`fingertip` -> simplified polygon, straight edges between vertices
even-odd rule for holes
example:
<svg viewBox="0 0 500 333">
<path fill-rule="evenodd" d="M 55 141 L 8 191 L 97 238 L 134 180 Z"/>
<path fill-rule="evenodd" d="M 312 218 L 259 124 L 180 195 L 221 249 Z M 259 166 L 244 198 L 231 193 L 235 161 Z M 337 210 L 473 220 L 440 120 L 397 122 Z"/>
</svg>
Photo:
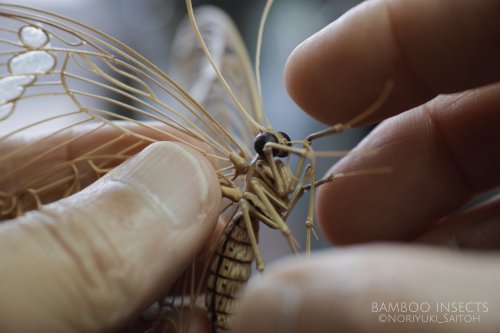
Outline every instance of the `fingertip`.
<svg viewBox="0 0 500 333">
<path fill-rule="evenodd" d="M 340 18 L 311 37 L 295 50 L 289 58 L 285 75 L 287 88 L 291 96 L 302 109 L 320 121 L 331 124 L 348 122 L 368 107 L 380 94 L 385 82 L 391 80 L 395 82 L 395 89 L 381 108 L 362 123 L 379 121 L 428 101 L 439 94 L 457 92 L 495 82 L 500 78 L 500 68 L 497 64 L 500 51 L 498 44 L 498 1 L 413 1 L 409 0 L 401 1 L 384 0 L 380 1 L 365 1 L 349 11 Z"/>
<path fill-rule="evenodd" d="M 401 213 L 409 211 L 408 207 L 416 209 L 411 198 L 420 195 L 412 192 L 414 182 L 417 178 L 413 172 L 418 172 L 419 163 L 412 164 L 411 156 L 400 158 L 403 148 L 398 145 L 399 140 L 392 131 L 400 125 L 391 120 L 382 124 L 371 133 L 353 150 L 349 154 L 330 169 L 328 174 L 341 176 L 337 179 L 335 176 L 333 182 L 325 184 L 317 189 L 317 199 L 315 204 L 318 217 L 318 223 L 325 237 L 334 244 L 341 245 L 384 240 L 396 240 L 405 239 L 414 232 L 416 227 L 410 221 L 401 221 L 408 216 Z M 371 172 L 385 167 L 388 171 L 383 173 Z M 342 175 L 351 173 L 352 176 L 342 177 Z M 356 175 L 357 171 L 362 174 Z"/>
<path fill-rule="evenodd" d="M 141 281 L 141 287 L 155 293 L 165 290 L 180 276 L 194 259 L 214 230 L 218 220 L 221 198 L 220 188 L 217 175 L 209 161 L 197 151 L 182 144 L 171 142 L 161 142 L 151 145 L 135 157 L 106 176 L 101 187 L 122 187 L 142 204 L 138 211 L 129 213 L 129 225 L 134 234 L 134 242 L 130 244 L 130 238 L 116 235 L 123 247 L 123 252 L 134 251 L 134 255 L 127 258 L 129 264 L 138 266 L 136 279 Z M 122 207 L 125 212 L 131 207 Z M 141 292 L 138 285 L 138 298 Z M 118 201 L 113 205 L 120 205 Z M 115 216 L 110 216 L 111 221 Z"/>
<path fill-rule="evenodd" d="M 319 224 L 328 239 L 338 244 L 386 240 L 412 240 L 444 217 L 453 214 L 475 194 L 492 189 L 499 181 L 498 167 L 500 160 L 495 153 L 498 140 L 494 140 L 499 124 L 498 97 L 499 85 L 492 85 L 464 93 L 441 96 L 426 104 L 383 122 L 362 141 L 349 155 L 334 166 L 330 171 L 332 175 L 388 167 L 392 172 L 380 174 L 369 174 L 337 178 L 331 183 L 323 185 L 318 189 L 317 206 Z"/>
<path fill-rule="evenodd" d="M 285 88 L 289 95 L 296 103 L 299 107 L 303 107 L 304 94 L 308 93 L 304 91 L 304 87 L 308 85 L 304 81 L 310 78 L 304 70 L 306 66 L 302 63 L 307 60 L 307 54 L 305 49 L 308 42 L 312 37 L 310 37 L 296 47 L 291 53 L 287 59 L 284 70 L 284 76 Z"/>
<path fill-rule="evenodd" d="M 499 294 L 496 290 L 496 280 L 500 275 L 496 256 L 457 253 L 425 247 L 383 245 L 354 247 L 317 253 L 305 260 L 288 262 L 266 272 L 262 280 L 250 287 L 242 302 L 236 328 L 238 333 L 255 332 L 309 332 L 326 333 L 335 330 L 341 332 L 389 332 L 416 331 L 429 332 L 470 331 L 471 326 L 452 320 L 465 313 L 453 310 L 444 310 L 452 306 L 474 306 L 480 303 L 481 307 L 470 308 L 466 314 L 479 316 L 480 320 L 474 321 L 474 330 L 478 332 L 494 332 L 498 324 L 498 317 L 490 310 L 499 306 Z M 447 322 L 421 321 L 423 316 L 431 316 Z M 385 321 L 389 315 L 402 321 Z M 413 313 L 407 308 L 411 304 Z"/>
<path fill-rule="evenodd" d="M 381 94 L 388 80 L 395 82 L 395 87 L 381 108 L 374 114 L 356 125 L 367 124 L 382 118 L 407 102 L 399 92 L 410 88 L 402 86 L 400 74 L 392 67 L 401 63 L 393 56 L 384 56 L 385 52 L 390 55 L 394 48 L 383 32 L 387 29 L 386 13 L 377 1 L 363 3 L 353 8 L 341 17 L 301 43 L 292 53 L 288 59 L 285 71 L 285 81 L 287 90 L 296 103 L 306 112 L 318 120 L 331 125 L 338 123 L 347 123 L 369 107 Z M 414 93 L 419 90 L 413 89 Z"/>
<path fill-rule="evenodd" d="M 303 297 L 300 289 L 296 288 L 295 278 L 300 279 L 300 275 L 294 271 L 290 271 L 289 262 L 285 261 L 284 265 L 272 266 L 267 270 L 263 276 L 257 276 L 252 278 L 249 283 L 235 310 L 236 315 L 233 328 L 234 332 L 241 333 L 262 332 L 260 333 L 283 332 L 302 332 L 295 327 L 298 321 L 299 311 Z"/>
<path fill-rule="evenodd" d="M 159 142 L 149 146 L 129 161 L 111 172 L 105 177 L 104 182 L 108 181 L 122 183 L 130 186 L 136 195 L 144 196 L 147 200 L 157 204 L 168 219 L 170 223 L 179 225 L 192 224 L 207 219 L 213 220 L 219 208 L 221 195 L 217 177 L 213 168 L 207 159 L 193 149 L 182 144 L 173 142 Z"/>
<path fill-rule="evenodd" d="M 376 280 L 370 281 L 370 272 L 376 264 L 370 261 L 368 256 L 363 255 L 364 250 L 354 249 L 318 252 L 307 258 L 280 261 L 271 266 L 260 279 L 254 279 L 246 291 L 238 308 L 235 333 L 264 332 L 294 332 L 301 333 L 312 332 L 325 333 L 330 332 L 334 329 L 341 332 L 353 332 L 376 331 L 373 326 L 366 323 L 370 315 L 369 311 L 363 311 L 365 303 L 368 308 L 371 287 L 376 285 Z"/>
</svg>

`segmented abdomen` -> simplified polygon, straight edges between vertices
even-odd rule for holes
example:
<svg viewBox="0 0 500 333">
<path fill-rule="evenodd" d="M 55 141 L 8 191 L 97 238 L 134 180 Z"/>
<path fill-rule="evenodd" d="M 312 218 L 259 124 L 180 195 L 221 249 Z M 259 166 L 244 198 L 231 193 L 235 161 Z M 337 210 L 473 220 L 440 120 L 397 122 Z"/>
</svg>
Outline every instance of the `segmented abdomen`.
<svg viewBox="0 0 500 333">
<path fill-rule="evenodd" d="M 244 223 L 243 218 L 240 214 L 228 225 L 224 231 L 224 236 L 218 246 L 215 254 L 212 260 L 207 279 L 207 290 L 205 299 L 205 303 L 209 314 L 209 319 L 212 325 L 213 332 L 218 333 L 225 333 L 229 332 L 232 326 L 233 312 L 234 305 L 240 293 L 251 274 L 251 266 L 254 259 L 254 254 L 247 231 Z M 258 229 L 258 223 L 253 221 L 252 226 L 257 237 Z"/>
</svg>

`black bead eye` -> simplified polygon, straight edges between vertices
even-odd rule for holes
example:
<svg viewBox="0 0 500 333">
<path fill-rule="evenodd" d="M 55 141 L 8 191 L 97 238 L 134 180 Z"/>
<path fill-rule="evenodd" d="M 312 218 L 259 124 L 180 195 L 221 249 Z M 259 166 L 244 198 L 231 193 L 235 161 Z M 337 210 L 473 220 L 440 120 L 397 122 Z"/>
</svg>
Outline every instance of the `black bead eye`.
<svg viewBox="0 0 500 333">
<path fill-rule="evenodd" d="M 265 144 L 270 142 L 277 143 L 278 143 L 278 138 L 277 140 L 276 136 L 269 132 L 264 132 L 256 136 L 254 142 L 254 148 L 255 152 L 261 156 L 264 156 L 264 151 L 263 151 Z M 273 149 L 273 156 L 277 156 L 276 155 Z"/>
<path fill-rule="evenodd" d="M 289 146 L 291 146 L 290 140 L 291 141 L 290 137 L 285 133 L 283 132 L 279 132 L 286 141 L 286 144 Z M 277 156 L 281 158 L 286 157 L 290 154 L 286 151 L 281 150 L 281 151 L 278 152 Z"/>
<path fill-rule="evenodd" d="M 287 140 L 288 144 L 289 145 L 291 144 L 289 143 L 291 140 L 289 136 L 284 132 L 279 132 L 283 137 L 284 138 Z"/>
</svg>

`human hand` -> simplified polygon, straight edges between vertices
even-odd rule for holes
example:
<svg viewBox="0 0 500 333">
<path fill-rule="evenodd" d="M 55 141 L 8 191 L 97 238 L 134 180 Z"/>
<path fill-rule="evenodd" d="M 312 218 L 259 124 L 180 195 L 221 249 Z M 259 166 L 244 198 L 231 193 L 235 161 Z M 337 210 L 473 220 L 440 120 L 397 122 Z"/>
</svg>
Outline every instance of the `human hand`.
<svg viewBox="0 0 500 333">
<path fill-rule="evenodd" d="M 139 315 L 141 311 L 169 288 L 192 261 L 211 233 L 218 218 L 220 196 L 217 178 L 208 161 L 195 151 L 177 143 L 158 143 L 152 145 L 84 190 L 70 197 L 42 207 L 39 211 L 32 211 L 18 218 L 0 224 L 0 332 L 96 332 L 113 331 Z"/>
<path fill-rule="evenodd" d="M 500 1 L 428 0 L 381 0 L 365 2 L 299 46 L 290 57 L 286 69 L 287 89 L 298 104 L 316 118 L 330 124 L 349 121 L 373 102 L 381 92 L 386 81 L 392 78 L 395 87 L 384 106 L 363 123 L 369 123 L 393 117 L 383 123 L 364 140 L 357 149 L 377 152 L 373 154 L 352 154 L 332 168 L 332 173 L 390 166 L 394 170 L 390 175 L 351 178 L 328 184 L 318 189 L 317 210 L 320 225 L 326 237 L 336 244 L 344 245 L 380 241 L 415 241 L 423 243 L 448 244 L 462 248 L 498 249 L 500 242 L 500 202 L 498 198 L 464 212 L 458 210 L 474 195 L 493 188 L 500 183 L 500 141 L 497 136 L 500 129 Z M 403 245 L 365 245 L 329 251 L 297 261 L 293 260 L 269 268 L 260 280 L 251 283 L 239 309 L 234 332 L 497 332 L 500 325 L 500 290 L 500 256 L 484 252 L 453 252 L 428 247 Z M 456 314 L 457 323 L 382 322 L 375 306 L 416 302 L 425 307 L 414 313 L 402 312 L 396 314 L 437 314 L 442 322 Z M 440 302 L 479 302 L 487 306 L 463 312 L 435 311 Z M 459 315 L 479 315 L 473 322 L 460 321 Z M 426 301 L 431 307 L 426 313 Z"/>
</svg>

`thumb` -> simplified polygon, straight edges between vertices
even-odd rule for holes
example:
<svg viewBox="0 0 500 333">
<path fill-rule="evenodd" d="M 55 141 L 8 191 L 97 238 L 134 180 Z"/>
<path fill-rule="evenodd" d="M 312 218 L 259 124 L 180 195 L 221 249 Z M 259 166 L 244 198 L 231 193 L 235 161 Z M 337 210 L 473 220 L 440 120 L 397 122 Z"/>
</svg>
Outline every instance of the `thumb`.
<svg viewBox="0 0 500 333">
<path fill-rule="evenodd" d="M 70 197 L 44 207 L 0 226 L 0 332 L 92 332 L 109 331 L 131 318 L 168 288 L 191 262 L 214 228 L 218 215 L 220 195 L 217 177 L 208 161 L 195 151 L 177 143 L 158 143 L 151 146 L 86 189 Z"/>
</svg>

